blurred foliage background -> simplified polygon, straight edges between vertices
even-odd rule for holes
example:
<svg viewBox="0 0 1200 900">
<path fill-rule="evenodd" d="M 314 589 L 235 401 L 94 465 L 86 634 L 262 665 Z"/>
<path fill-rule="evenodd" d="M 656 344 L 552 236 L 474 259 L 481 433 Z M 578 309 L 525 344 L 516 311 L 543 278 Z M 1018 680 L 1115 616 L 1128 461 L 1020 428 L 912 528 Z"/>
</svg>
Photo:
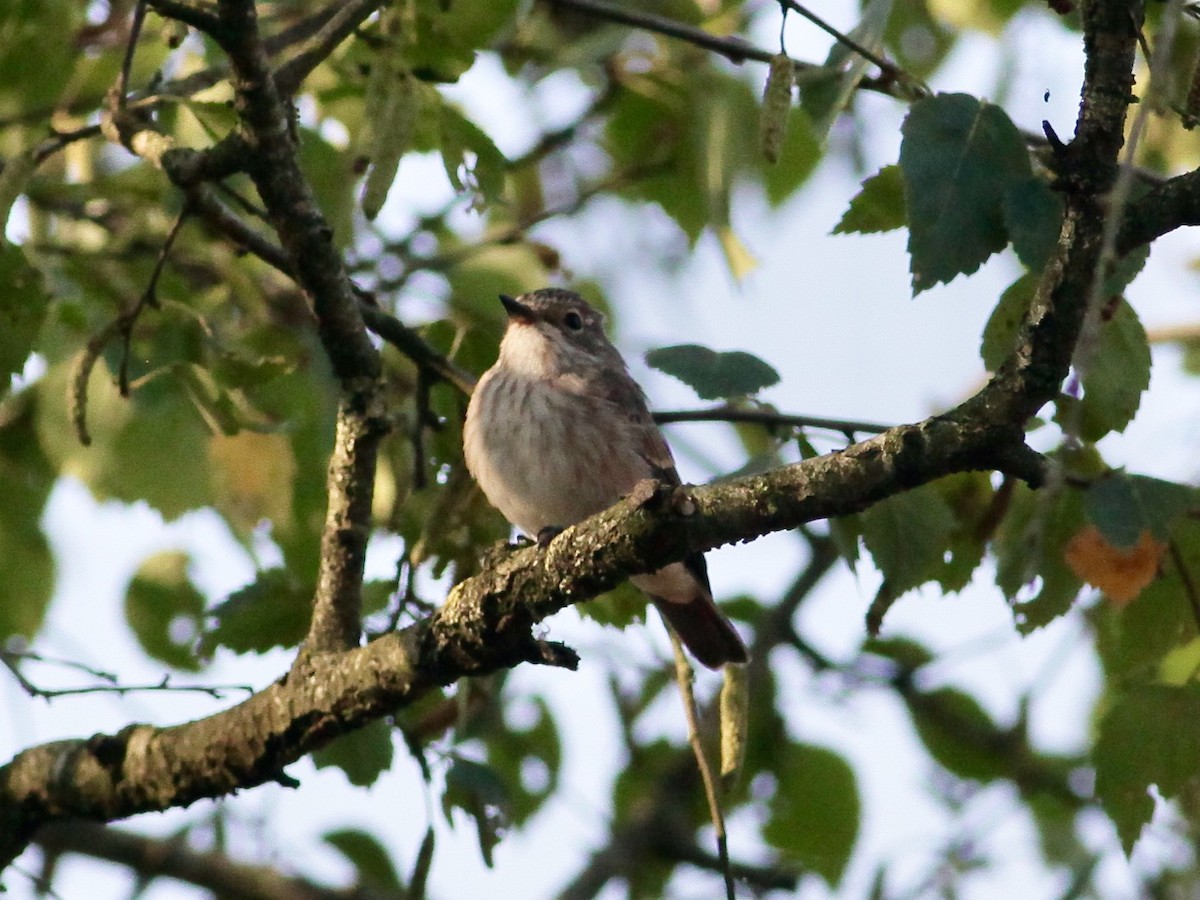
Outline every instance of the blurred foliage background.
<svg viewBox="0 0 1200 900">
<path fill-rule="evenodd" d="M 675 0 L 636 4 L 587 0 L 394 0 L 321 61 L 296 93 L 294 122 L 304 169 L 365 301 L 394 315 L 467 374 L 491 365 L 504 322 L 495 295 L 564 283 L 607 310 L 614 328 L 637 313 L 615 290 L 614 272 L 637 265 L 668 286 L 696 246 L 717 246 L 732 280 L 748 278 L 758 263 L 734 227 L 744 207 L 771 221 L 804 212 L 789 200 L 832 169 L 851 170 L 863 188 L 846 194 L 838 234 L 907 230 L 913 293 L 968 275 L 1009 246 L 1021 272 L 994 302 L 980 345 L 983 367 L 1000 365 L 1057 240 L 1062 207 L 1046 162 L 1038 112 L 1005 107 L 1033 31 L 1057 47 L 1081 42 L 1078 10 L 1042 0 L 871 0 L 829 12 L 869 59 L 774 2 Z M 1031 425 L 1031 442 L 1055 456 L 1063 477 L 1041 491 L 982 473 L 955 476 L 888 499 L 858 516 L 797 531 L 799 566 L 780 565 L 774 590 L 720 599 L 754 642 L 745 769 L 726 797 L 736 872 L 747 895 L 983 896 L 1008 863 L 956 825 L 985 793 L 1030 826 L 1021 850 L 1030 897 L 1113 895 L 1095 874 L 1120 863 L 1157 811 L 1154 860 L 1121 876 L 1150 896 L 1192 896 L 1200 882 L 1196 865 L 1200 538 L 1193 467 L 1151 479 L 1150 446 L 1114 458 L 1105 439 L 1130 425 L 1157 365 L 1194 373 L 1200 329 L 1182 328 L 1158 339 L 1176 348 L 1165 363 L 1124 293 L 1147 261 L 1144 249 L 1125 257 L 1103 285 L 1104 311 L 1060 400 Z M 56 486 L 69 479 L 100 500 L 154 510 L 165 524 L 205 508 L 219 517 L 251 578 L 215 595 L 201 564 L 178 548 L 150 554 L 126 586 L 123 606 L 88 614 L 122 616 L 131 648 L 176 682 L 229 674 L 304 637 L 317 568 L 337 392 L 305 302 L 290 278 L 171 185 L 160 170 L 104 138 L 101 117 L 129 44 L 134 3 L 13 0 L 0 9 L 0 217 L 9 223 L 0 255 L 0 623 L 10 706 L 35 703 L 44 625 L 60 587 L 44 510 Z M 434 833 L 471 830 L 488 865 L 506 841 L 522 841 L 521 862 L 498 862 L 494 884 L 519 884 L 522 865 L 562 851 L 538 815 L 564 795 L 562 721 L 534 679 L 496 676 L 449 691 L 329 746 L 314 762 L 346 773 L 345 805 L 400 766 L 420 773 L 428 792 L 397 809 L 430 837 L 398 847 L 367 825 L 327 825 L 323 838 L 351 864 L 341 878 L 390 896 L 450 896 L 461 843 L 435 847 Z M 717 896 L 719 877 L 704 803 L 662 656 L 605 657 L 595 715 L 611 718 L 620 740 L 616 779 L 591 789 L 609 798 L 561 896 Z M 464 392 L 383 343 L 395 427 L 381 457 L 373 517 L 385 561 L 365 588 L 370 632 L 420 617 L 509 530 L 470 482 L 459 449 Z M 1086 743 L 1071 752 L 1040 745 L 1025 713 L 1000 717 L 966 687 L 935 676 L 938 651 L 907 635 L 869 636 L 910 590 L 952 594 L 982 582 L 1024 635 L 1073 614 L 1098 663 L 1101 685 Z M 759 470 L 838 446 L 871 426 L 787 419 L 806 405 L 780 384 L 769 403 L 756 395 L 778 375 L 750 353 L 720 357 L 694 346 L 649 356 L 649 363 L 696 389 L 695 405 L 760 420 L 703 426 L 732 435 L 740 458 L 709 475 Z M 860 840 L 876 783 L 839 749 L 797 737 L 807 703 L 881 695 L 920 749 L 911 766 L 928 773 L 928 800 L 951 824 L 889 848 Z M 236 126 L 226 58 L 211 40 L 149 11 L 128 72 L 129 99 L 175 147 L 211 148 Z M 1200 33 L 1191 4 L 1151 2 L 1145 52 L 1166 48 L 1152 82 L 1146 55 L 1138 61 L 1140 132 L 1133 195 L 1198 164 L 1189 93 Z M 798 611 L 828 575 L 849 566 L 881 576 L 858 648 L 832 650 L 807 633 Z M 233 799 L 175 820 L 182 846 L 321 883 L 302 853 L 231 839 L 249 826 Z M 257 4 L 275 59 L 291 59 L 338 8 L 286 1 Z M 218 206 L 265 242 L 273 239 L 250 181 L 238 174 L 213 185 Z M 584 607 L 585 615 L 618 627 L 643 618 L 642 602 L 627 588 Z M 984 99 L 957 83 L 978 47 L 1002 59 Z M 5 885 L 54 884 L 56 854 L 84 846 L 33 853 Z M 869 121 L 882 104 L 904 123 L 881 169 Z M 636 259 L 606 256 L 606 237 L 634 234 Z M 442 200 L 409 202 L 405 184 L 436 181 Z M 553 231 L 602 210 L 606 232 Z M 802 690 L 777 675 L 783 657 L 809 674 Z M 806 314 L 797 304 L 794 321 L 762 322 L 762 331 L 800 328 Z M 76 733 L 100 729 L 77 699 Z M 904 302 L 909 285 L 896 284 L 876 302 Z M 163 871 L 139 867 L 134 894 Z M 1087 839 L 1100 815 L 1111 839 Z M 681 306 L 678 343 L 691 343 Z"/>
</svg>

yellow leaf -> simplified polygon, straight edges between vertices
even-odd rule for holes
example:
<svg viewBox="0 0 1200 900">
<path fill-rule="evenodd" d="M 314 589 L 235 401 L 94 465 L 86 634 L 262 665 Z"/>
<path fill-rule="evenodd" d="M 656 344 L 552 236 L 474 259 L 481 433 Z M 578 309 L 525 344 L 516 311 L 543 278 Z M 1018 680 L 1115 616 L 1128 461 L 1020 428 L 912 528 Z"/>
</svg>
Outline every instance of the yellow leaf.
<svg viewBox="0 0 1200 900">
<path fill-rule="evenodd" d="M 235 527 L 249 532 L 263 519 L 270 520 L 277 528 L 289 526 L 292 517 L 293 484 L 296 473 L 296 463 L 290 442 L 285 435 L 242 431 L 232 435 L 217 434 L 212 437 L 208 449 L 208 456 L 218 501 L 217 507 Z"/>
<path fill-rule="evenodd" d="M 717 229 L 717 235 L 724 253 L 729 270 L 736 280 L 741 281 L 758 266 L 758 261 L 737 237 L 729 226 L 722 226 Z"/>
</svg>

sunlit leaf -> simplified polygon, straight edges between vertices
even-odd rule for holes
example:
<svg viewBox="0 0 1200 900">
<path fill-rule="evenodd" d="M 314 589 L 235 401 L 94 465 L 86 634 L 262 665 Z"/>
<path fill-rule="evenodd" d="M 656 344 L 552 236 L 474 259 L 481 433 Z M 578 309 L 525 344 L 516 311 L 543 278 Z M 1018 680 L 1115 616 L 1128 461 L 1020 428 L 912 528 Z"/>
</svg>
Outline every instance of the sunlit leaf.
<svg viewBox="0 0 1200 900">
<path fill-rule="evenodd" d="M 883 232 L 903 227 L 906 222 L 906 215 L 902 174 L 899 165 L 890 165 L 882 168 L 874 175 L 862 182 L 861 190 L 852 198 L 848 209 L 834 229 L 832 233 L 872 233 Z"/>
</svg>

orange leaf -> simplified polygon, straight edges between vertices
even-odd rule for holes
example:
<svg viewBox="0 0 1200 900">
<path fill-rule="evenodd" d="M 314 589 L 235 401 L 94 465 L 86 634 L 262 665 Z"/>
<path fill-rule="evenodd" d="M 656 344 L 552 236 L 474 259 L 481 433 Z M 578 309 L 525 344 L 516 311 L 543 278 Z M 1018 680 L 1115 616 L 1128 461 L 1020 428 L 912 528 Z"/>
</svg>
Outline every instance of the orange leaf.
<svg viewBox="0 0 1200 900">
<path fill-rule="evenodd" d="M 1064 557 L 1067 564 L 1076 575 L 1089 584 L 1103 591 L 1116 605 L 1123 606 L 1136 598 L 1144 588 L 1154 580 L 1158 572 L 1160 562 L 1167 548 L 1167 543 L 1156 540 L 1148 530 L 1143 531 L 1136 545 L 1128 549 L 1116 547 L 1107 541 L 1095 526 L 1088 525 L 1073 536 L 1064 549 Z"/>
</svg>

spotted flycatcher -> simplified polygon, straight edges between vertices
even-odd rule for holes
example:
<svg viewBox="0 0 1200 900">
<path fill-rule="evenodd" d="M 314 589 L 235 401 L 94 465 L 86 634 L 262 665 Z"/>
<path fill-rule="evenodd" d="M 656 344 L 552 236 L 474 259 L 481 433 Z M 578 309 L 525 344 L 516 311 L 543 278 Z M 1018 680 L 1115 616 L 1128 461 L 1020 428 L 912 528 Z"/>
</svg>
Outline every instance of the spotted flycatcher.
<svg viewBox="0 0 1200 900">
<path fill-rule="evenodd" d="M 548 287 L 515 298 L 500 296 L 509 318 L 496 364 L 482 376 L 470 401 L 463 431 L 466 464 L 490 501 L 512 523 L 532 538 L 576 523 L 614 504 L 644 479 L 653 478 L 674 485 L 681 483 L 669 448 L 647 409 L 645 396 L 603 330 L 603 316 L 573 292 Z M 698 661 L 712 668 L 747 659 L 746 649 L 736 631 L 713 603 L 703 554 L 694 553 L 653 573 L 632 576 L 631 583 L 647 593 Z"/>
</svg>

